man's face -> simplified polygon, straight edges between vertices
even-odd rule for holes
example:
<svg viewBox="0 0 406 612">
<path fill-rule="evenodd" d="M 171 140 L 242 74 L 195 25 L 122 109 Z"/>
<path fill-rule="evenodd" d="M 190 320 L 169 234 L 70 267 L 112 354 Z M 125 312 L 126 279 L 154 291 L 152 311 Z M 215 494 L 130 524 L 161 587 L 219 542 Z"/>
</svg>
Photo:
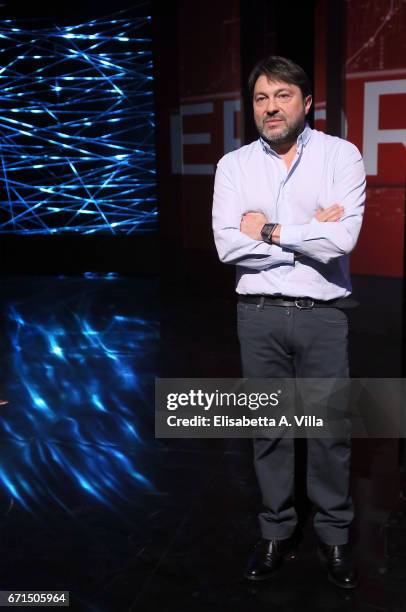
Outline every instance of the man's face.
<svg viewBox="0 0 406 612">
<path fill-rule="evenodd" d="M 270 144 L 275 146 L 293 143 L 304 128 L 305 118 L 310 108 L 312 100 L 310 95 L 303 99 L 302 92 L 298 86 L 281 81 L 268 80 L 267 76 L 261 75 L 256 81 L 254 90 L 253 101 L 254 119 L 259 132 Z"/>
</svg>

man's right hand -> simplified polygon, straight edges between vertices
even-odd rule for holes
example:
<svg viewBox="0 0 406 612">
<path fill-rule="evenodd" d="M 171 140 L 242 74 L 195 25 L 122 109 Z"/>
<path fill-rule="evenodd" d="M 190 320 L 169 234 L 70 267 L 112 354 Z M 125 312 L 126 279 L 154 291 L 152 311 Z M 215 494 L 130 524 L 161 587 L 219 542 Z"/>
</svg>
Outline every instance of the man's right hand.
<svg viewBox="0 0 406 612">
<path fill-rule="evenodd" d="M 320 208 L 318 209 L 315 216 L 316 220 L 322 222 L 330 222 L 339 221 L 344 213 L 344 207 L 338 204 L 334 204 L 326 209 Z"/>
</svg>

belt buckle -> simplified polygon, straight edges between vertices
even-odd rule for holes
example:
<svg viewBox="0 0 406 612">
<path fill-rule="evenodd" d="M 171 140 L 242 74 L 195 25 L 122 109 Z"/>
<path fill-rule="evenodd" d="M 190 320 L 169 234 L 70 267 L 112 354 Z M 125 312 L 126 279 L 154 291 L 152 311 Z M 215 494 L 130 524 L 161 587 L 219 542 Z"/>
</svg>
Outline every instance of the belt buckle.
<svg viewBox="0 0 406 612">
<path fill-rule="evenodd" d="M 299 309 L 312 309 L 314 306 L 314 300 L 310 298 L 296 298 L 295 301 L 295 306 Z M 301 305 L 300 302 L 310 302 L 310 305 Z"/>
</svg>

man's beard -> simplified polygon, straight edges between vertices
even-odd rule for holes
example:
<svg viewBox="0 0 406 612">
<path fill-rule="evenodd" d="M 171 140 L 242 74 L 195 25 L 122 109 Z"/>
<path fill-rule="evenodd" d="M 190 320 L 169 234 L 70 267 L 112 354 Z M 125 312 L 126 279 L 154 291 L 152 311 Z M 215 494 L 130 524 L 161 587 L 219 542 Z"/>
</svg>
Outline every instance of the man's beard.
<svg viewBox="0 0 406 612">
<path fill-rule="evenodd" d="M 275 146 L 288 144 L 296 142 L 297 138 L 304 128 L 304 120 L 298 120 L 294 125 L 288 126 L 283 130 L 274 135 L 269 136 L 265 135 L 264 124 L 257 128 L 260 135 L 270 146 Z"/>
</svg>

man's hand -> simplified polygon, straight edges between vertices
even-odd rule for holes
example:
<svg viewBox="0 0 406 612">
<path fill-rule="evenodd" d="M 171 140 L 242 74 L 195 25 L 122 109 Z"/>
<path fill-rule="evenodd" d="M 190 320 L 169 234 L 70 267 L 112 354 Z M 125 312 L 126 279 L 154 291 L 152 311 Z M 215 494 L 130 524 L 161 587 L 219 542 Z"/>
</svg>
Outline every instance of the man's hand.
<svg viewBox="0 0 406 612">
<path fill-rule="evenodd" d="M 253 212 L 248 212 L 243 215 L 241 220 L 240 227 L 240 231 L 254 240 L 262 240 L 261 233 L 264 224 L 268 223 L 267 219 L 263 213 Z"/>
<path fill-rule="evenodd" d="M 322 222 L 332 222 L 339 221 L 344 213 L 344 207 L 338 204 L 334 204 L 326 209 L 319 208 L 316 213 L 315 217 L 317 221 Z"/>
<path fill-rule="evenodd" d="M 325 209 L 319 208 L 316 213 L 315 218 L 320 222 L 334 222 L 339 221 L 344 213 L 344 207 L 338 204 L 334 204 L 329 207 Z M 295 260 L 301 259 L 304 255 L 300 253 L 295 252 Z"/>
</svg>

